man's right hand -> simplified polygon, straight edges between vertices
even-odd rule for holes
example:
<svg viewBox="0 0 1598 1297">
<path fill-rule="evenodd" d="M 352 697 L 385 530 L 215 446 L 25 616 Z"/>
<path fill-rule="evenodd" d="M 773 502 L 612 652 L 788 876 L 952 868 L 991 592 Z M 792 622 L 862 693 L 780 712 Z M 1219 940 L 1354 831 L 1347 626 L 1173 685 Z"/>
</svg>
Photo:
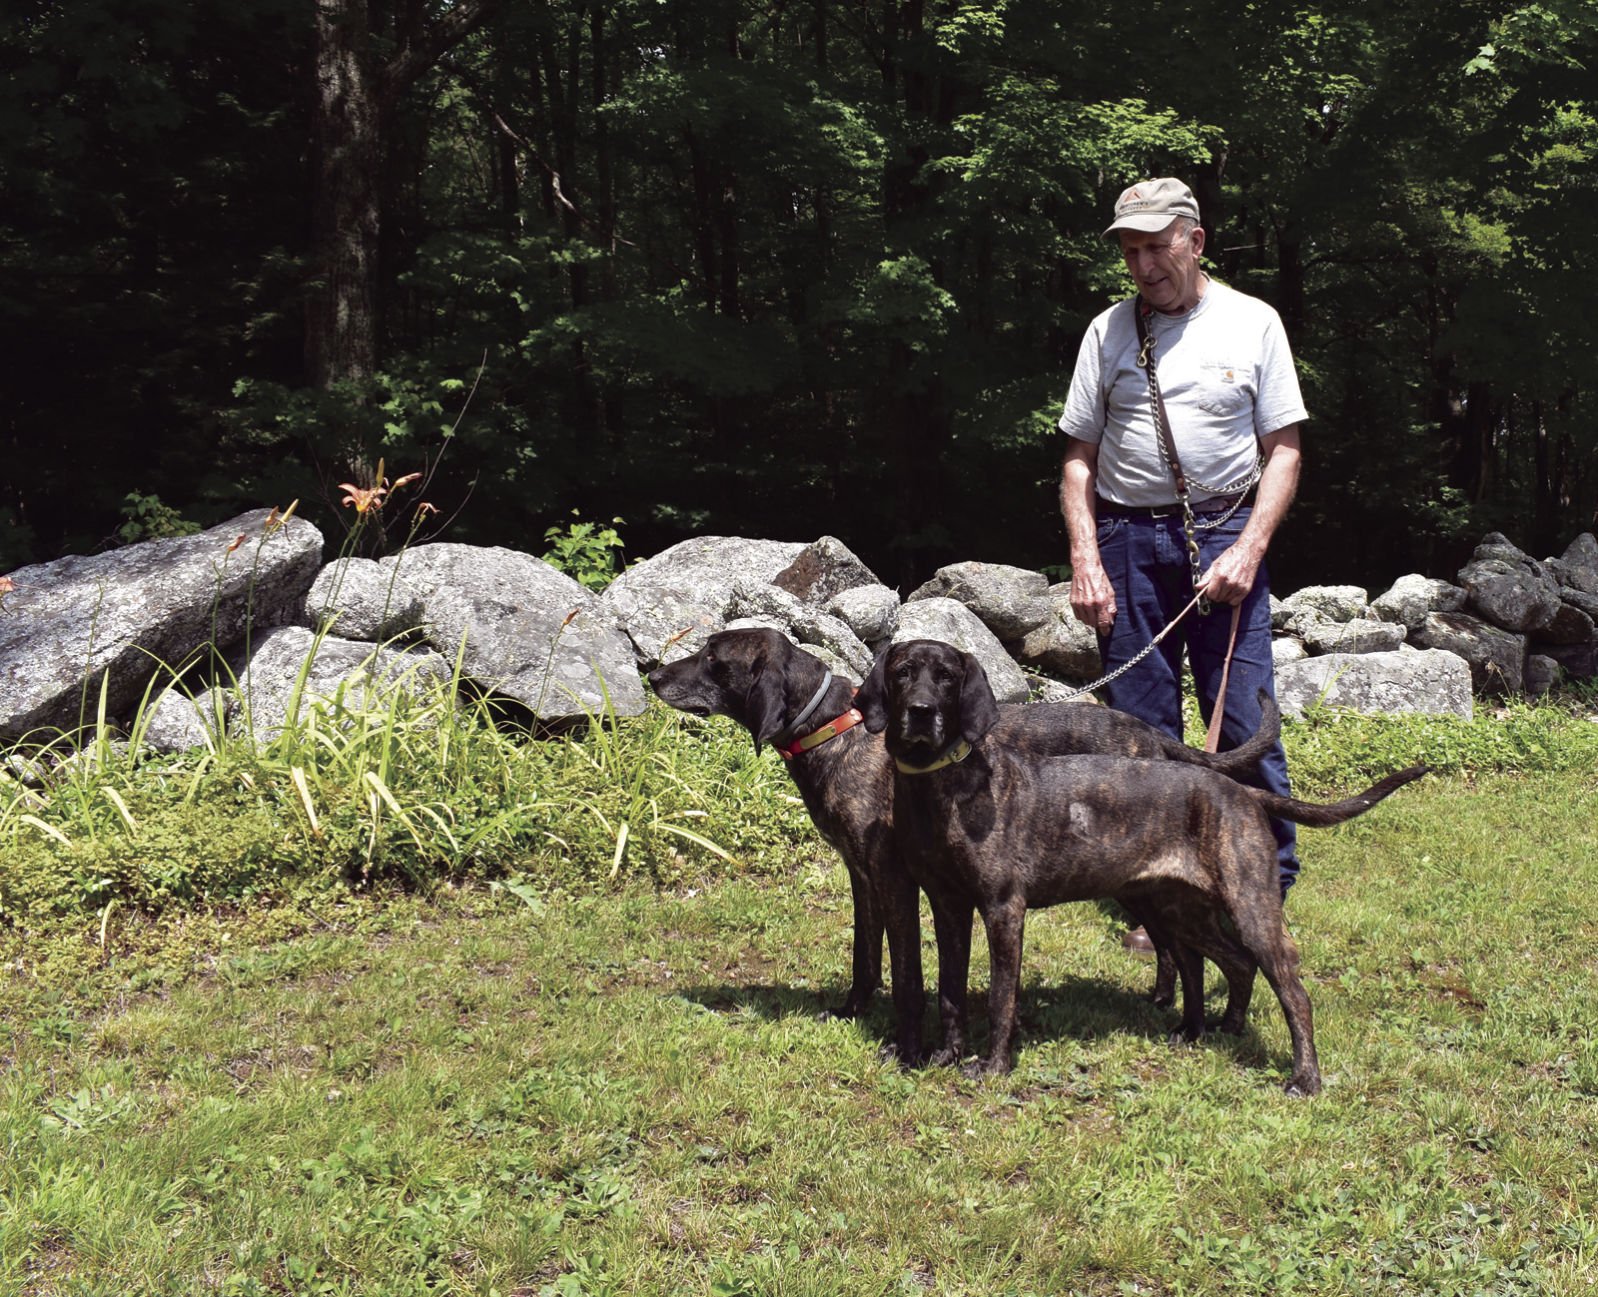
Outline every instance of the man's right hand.
<svg viewBox="0 0 1598 1297">
<path fill-rule="evenodd" d="M 1108 635 L 1117 613 L 1114 591 L 1102 566 L 1095 557 L 1091 562 L 1074 562 L 1071 586 L 1071 603 L 1075 617 L 1102 635 Z"/>
</svg>

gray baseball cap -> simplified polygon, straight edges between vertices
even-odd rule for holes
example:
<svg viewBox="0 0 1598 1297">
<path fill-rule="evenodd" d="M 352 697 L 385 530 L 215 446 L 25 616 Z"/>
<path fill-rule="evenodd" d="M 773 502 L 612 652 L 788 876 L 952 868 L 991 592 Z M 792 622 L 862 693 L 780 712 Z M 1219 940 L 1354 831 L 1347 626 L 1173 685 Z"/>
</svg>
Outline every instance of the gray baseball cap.
<svg viewBox="0 0 1598 1297">
<path fill-rule="evenodd" d="M 1117 201 L 1114 209 L 1115 221 L 1103 232 L 1107 236 L 1124 229 L 1147 233 L 1156 233 L 1168 226 L 1177 217 L 1187 217 L 1197 222 L 1201 219 L 1197 203 L 1190 188 L 1177 179 L 1166 177 L 1139 182 L 1123 191 Z"/>
</svg>

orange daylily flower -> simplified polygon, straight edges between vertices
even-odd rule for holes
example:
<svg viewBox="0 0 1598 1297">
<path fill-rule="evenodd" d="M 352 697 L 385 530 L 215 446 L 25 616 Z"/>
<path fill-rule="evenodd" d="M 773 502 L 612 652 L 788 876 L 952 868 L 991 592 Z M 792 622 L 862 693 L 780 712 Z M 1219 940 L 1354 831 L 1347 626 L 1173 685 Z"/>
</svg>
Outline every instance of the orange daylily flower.
<svg viewBox="0 0 1598 1297">
<path fill-rule="evenodd" d="M 338 488 L 347 493 L 342 502 L 344 506 L 354 505 L 358 514 L 365 514 L 370 511 L 381 509 L 384 497 L 387 493 L 387 487 L 383 485 L 366 488 L 359 487 L 349 483 L 341 483 Z"/>
<path fill-rule="evenodd" d="M 280 511 L 278 507 L 273 506 L 263 530 L 268 534 L 285 526 L 296 511 L 299 502 L 297 498 L 284 510 Z"/>
<path fill-rule="evenodd" d="M 418 472 L 406 475 L 392 483 L 382 475 L 383 463 L 380 459 L 375 477 L 376 485 L 369 487 L 359 487 L 349 483 L 339 484 L 339 488 L 347 493 L 342 503 L 346 506 L 354 505 L 359 514 L 380 510 L 391 492 L 420 479 L 423 475 Z"/>
<path fill-rule="evenodd" d="M 234 552 L 244 544 L 247 538 L 246 534 L 241 533 L 237 537 L 229 546 L 226 553 L 230 554 Z"/>
<path fill-rule="evenodd" d="M 0 606 L 3 606 L 5 596 L 14 592 L 19 588 L 13 580 L 7 576 L 0 576 Z"/>
</svg>

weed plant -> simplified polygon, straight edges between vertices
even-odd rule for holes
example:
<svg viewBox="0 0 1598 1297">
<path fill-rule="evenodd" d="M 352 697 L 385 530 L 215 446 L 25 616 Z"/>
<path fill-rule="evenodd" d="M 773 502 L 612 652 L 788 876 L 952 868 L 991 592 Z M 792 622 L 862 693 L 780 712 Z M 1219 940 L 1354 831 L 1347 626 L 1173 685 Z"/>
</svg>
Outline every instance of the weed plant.
<svg viewBox="0 0 1598 1297">
<path fill-rule="evenodd" d="M 220 720 L 210 745 L 178 756 L 152 756 L 136 742 L 145 725 L 143 710 L 131 726 L 134 743 L 115 743 L 101 704 L 87 744 L 0 761 L 0 923 L 34 925 L 119 904 L 156 912 L 172 905 L 239 903 L 309 883 L 358 887 L 392 879 L 425 889 L 440 882 L 524 876 L 540 887 L 593 887 L 637 876 L 665 885 L 703 885 L 717 877 L 780 867 L 785 853 L 822 850 L 776 760 L 756 757 L 745 734 L 729 721 L 688 718 L 653 702 L 643 717 L 618 718 L 607 705 L 563 736 L 542 739 L 502 725 L 491 698 L 462 702 L 459 677 L 433 687 L 291 704 L 291 723 L 261 742 L 246 717 L 230 731 Z M 1340 796 L 1398 766 L 1425 761 L 1439 774 L 1538 773 L 1583 775 L 1598 771 L 1598 722 L 1590 698 L 1575 693 L 1556 703 L 1481 706 L 1472 722 L 1450 717 L 1365 716 L 1317 708 L 1283 731 L 1296 786 L 1306 796 Z M 42 787 L 22 782 L 19 769 L 44 774 Z"/>
<path fill-rule="evenodd" d="M 27 768 L 49 772 L 42 787 L 28 787 L 12 774 L 0 781 L 0 922 L 34 924 L 119 904 L 157 912 L 173 904 L 246 903 L 264 893 L 313 882 L 359 887 L 394 879 L 425 889 L 440 882 L 527 874 L 546 886 L 591 886 L 638 874 L 660 884 L 701 881 L 713 871 L 736 874 L 807 838 L 808 822 L 779 769 L 756 759 L 746 737 L 724 726 L 696 723 L 654 703 L 645 716 L 621 721 L 607 708 L 564 736 L 541 740 L 498 724 L 492 699 L 459 704 L 454 680 L 420 696 L 395 688 L 367 708 L 353 695 L 298 706 L 296 720 L 262 743 L 247 724 L 190 754 L 160 757 L 103 741 L 90 746 L 95 758 L 52 763 L 31 755 Z"/>
</svg>

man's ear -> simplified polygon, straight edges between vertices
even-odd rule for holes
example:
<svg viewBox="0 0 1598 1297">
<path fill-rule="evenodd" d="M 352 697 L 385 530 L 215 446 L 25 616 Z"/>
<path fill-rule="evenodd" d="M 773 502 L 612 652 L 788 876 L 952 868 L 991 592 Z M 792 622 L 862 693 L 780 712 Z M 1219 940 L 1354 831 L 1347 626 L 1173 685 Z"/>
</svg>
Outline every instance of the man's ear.
<svg viewBox="0 0 1598 1297">
<path fill-rule="evenodd" d="M 886 729 L 888 720 L 885 663 L 891 645 L 886 645 L 878 652 L 872 667 L 854 698 L 854 707 L 861 712 L 865 728 L 872 733 L 880 733 Z"/>
<path fill-rule="evenodd" d="M 785 682 L 781 671 L 769 668 L 768 658 L 763 654 L 754 661 L 751 668 L 752 682 L 745 698 L 744 710 L 746 722 L 753 735 L 755 748 L 758 753 L 764 743 L 784 729 L 787 723 L 787 706 Z"/>
<path fill-rule="evenodd" d="M 985 672 L 978 660 L 969 653 L 962 653 L 964 672 L 960 702 L 961 736 L 968 742 L 975 743 L 995 725 L 999 718 L 998 706 Z"/>
</svg>

